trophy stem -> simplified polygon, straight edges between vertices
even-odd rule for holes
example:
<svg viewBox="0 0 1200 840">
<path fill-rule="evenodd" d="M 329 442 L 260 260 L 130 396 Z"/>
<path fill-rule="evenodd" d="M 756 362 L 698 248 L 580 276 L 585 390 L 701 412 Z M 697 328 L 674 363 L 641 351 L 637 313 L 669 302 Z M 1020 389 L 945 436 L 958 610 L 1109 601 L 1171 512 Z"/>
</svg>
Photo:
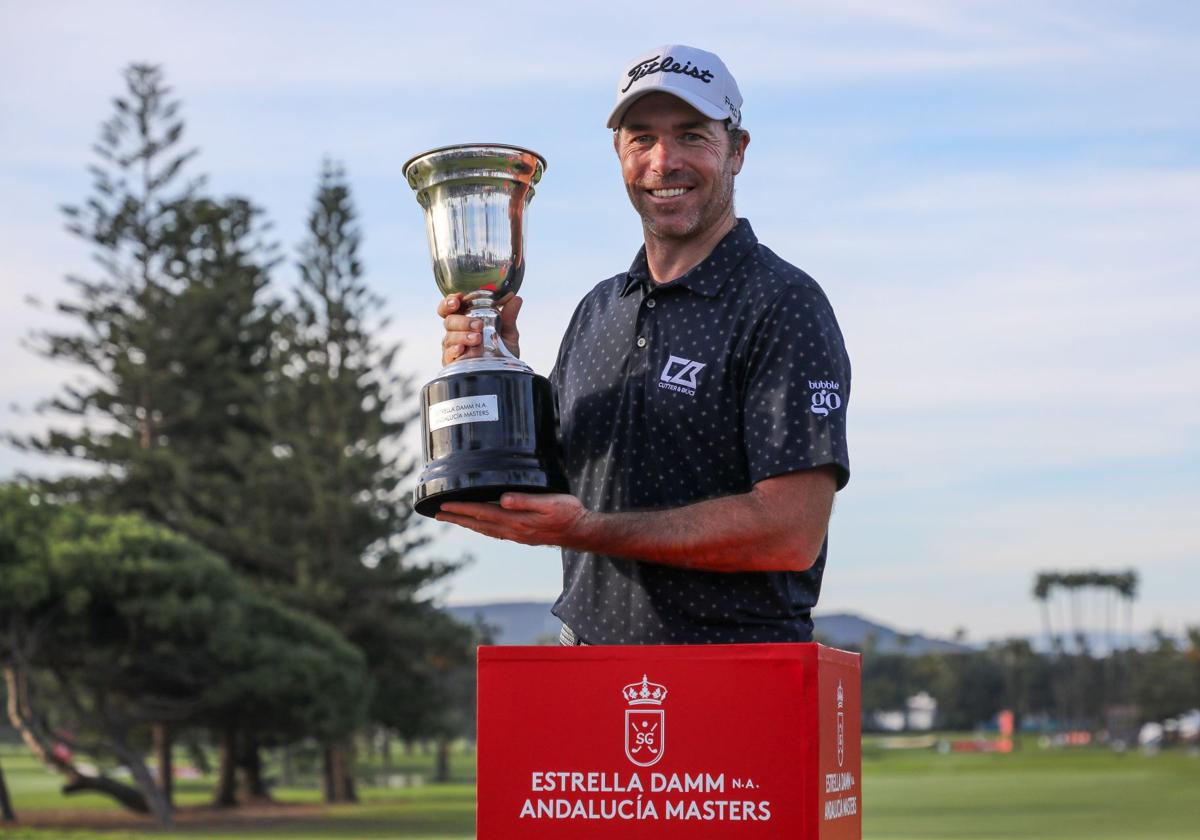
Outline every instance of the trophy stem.
<svg viewBox="0 0 1200 840">
<path fill-rule="evenodd" d="M 509 350 L 501 338 L 497 328 L 498 312 L 494 307 L 494 300 L 490 297 L 478 297 L 471 302 L 468 314 L 470 318 L 477 318 L 483 321 L 481 348 L 483 359 L 518 359 Z"/>
</svg>

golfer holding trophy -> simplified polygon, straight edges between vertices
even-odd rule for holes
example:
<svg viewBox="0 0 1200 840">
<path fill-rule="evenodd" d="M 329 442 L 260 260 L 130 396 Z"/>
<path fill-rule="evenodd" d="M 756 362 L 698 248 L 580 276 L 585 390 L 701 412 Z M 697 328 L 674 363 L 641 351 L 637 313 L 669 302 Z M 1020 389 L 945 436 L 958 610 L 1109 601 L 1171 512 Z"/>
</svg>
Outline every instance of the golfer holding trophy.
<svg viewBox="0 0 1200 840">
<path fill-rule="evenodd" d="M 749 221 L 733 213 L 734 180 L 745 164 L 750 135 L 742 126 L 742 95 L 719 56 L 688 46 L 668 44 L 629 61 L 616 82 L 616 102 L 607 119 L 627 194 L 642 223 L 644 242 L 627 269 L 599 283 L 583 297 L 567 325 L 549 382 L 520 364 L 498 338 L 496 306 L 518 287 L 524 268 L 522 213 L 545 166 L 540 156 L 500 145 L 439 149 L 410 161 L 405 173 L 425 211 L 445 328 L 443 372 L 422 391 L 427 463 L 416 492 L 417 511 L 494 538 L 563 548 L 563 591 L 552 610 L 564 623 L 562 642 L 611 645 L 809 641 L 827 552 L 827 529 L 834 495 L 850 478 L 845 431 L 851 370 L 832 306 L 815 280 L 759 243 Z M 504 307 L 500 324 L 514 337 L 518 298 Z"/>
</svg>

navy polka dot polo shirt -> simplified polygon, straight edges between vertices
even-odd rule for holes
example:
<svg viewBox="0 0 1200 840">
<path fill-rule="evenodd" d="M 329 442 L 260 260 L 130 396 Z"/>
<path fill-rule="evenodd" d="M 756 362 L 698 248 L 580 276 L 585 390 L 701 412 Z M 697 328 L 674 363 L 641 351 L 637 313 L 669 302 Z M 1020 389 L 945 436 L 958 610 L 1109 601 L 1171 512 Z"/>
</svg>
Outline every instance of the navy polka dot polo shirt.
<svg viewBox="0 0 1200 840">
<path fill-rule="evenodd" d="M 817 282 L 758 243 L 748 221 L 743 218 L 702 263 L 670 283 L 658 285 L 650 277 L 643 247 L 627 272 L 601 282 L 580 303 L 565 334 L 550 381 L 554 385 L 569 487 L 588 509 L 603 512 L 665 509 L 748 491 L 763 478 L 833 464 L 839 490 L 850 478 L 845 419 L 850 387 L 850 365 L 832 308 Z M 563 591 L 552 611 L 590 644 L 729 643 L 809 640 L 828 544 L 809 571 L 736 573 L 707 572 L 565 549 Z"/>
</svg>

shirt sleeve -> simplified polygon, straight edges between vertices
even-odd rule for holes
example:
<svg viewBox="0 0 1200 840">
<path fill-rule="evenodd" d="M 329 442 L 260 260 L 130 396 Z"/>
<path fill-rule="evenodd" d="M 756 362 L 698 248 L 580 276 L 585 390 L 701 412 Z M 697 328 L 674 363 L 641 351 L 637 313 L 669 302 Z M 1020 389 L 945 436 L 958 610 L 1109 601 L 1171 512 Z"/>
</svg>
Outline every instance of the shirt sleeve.
<svg viewBox="0 0 1200 840">
<path fill-rule="evenodd" d="M 752 483 L 782 474 L 829 465 L 835 466 L 839 491 L 849 481 L 849 462 L 846 435 L 846 414 L 849 402 L 851 370 L 840 329 L 828 300 L 818 289 L 796 287 L 790 287 L 767 307 L 754 334 L 747 356 L 743 411 L 745 452 Z"/>
</svg>

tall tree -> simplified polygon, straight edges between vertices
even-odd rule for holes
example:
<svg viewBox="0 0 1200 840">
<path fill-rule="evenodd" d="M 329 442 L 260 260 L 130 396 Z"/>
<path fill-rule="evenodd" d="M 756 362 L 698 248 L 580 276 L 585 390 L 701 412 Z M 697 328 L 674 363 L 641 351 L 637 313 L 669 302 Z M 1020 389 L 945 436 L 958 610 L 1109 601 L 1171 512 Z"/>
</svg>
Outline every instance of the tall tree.
<svg viewBox="0 0 1200 840">
<path fill-rule="evenodd" d="M 42 482 L 53 495 L 88 502 L 94 509 L 137 512 L 180 531 L 243 565 L 280 566 L 241 513 L 249 500 L 245 466 L 271 443 L 262 410 L 277 329 L 278 305 L 267 298 L 269 271 L 276 259 L 258 210 L 242 198 L 215 200 L 199 195 L 204 178 L 186 175 L 197 150 L 184 148 L 179 106 L 156 66 L 132 65 L 124 73 L 126 92 L 114 100 L 114 114 L 102 127 L 95 151 L 92 194 L 82 203 L 65 207 L 69 231 L 93 245 L 100 277 L 69 277 L 75 295 L 57 308 L 73 319 L 73 329 L 37 335 L 33 348 L 47 357 L 81 366 L 88 375 L 84 386 L 68 388 L 41 407 L 72 421 L 18 443 L 47 454 L 85 460 L 100 470 Z M 169 801 L 171 790 L 171 734 L 164 723 L 154 733 L 161 781 Z"/>
<path fill-rule="evenodd" d="M 49 358 L 75 364 L 92 374 L 88 385 L 68 388 L 41 408 L 76 418 L 79 428 L 57 429 L 24 443 L 49 454 L 87 460 L 102 467 L 100 475 L 66 478 L 56 488 L 78 495 L 107 497 L 132 480 L 130 464 L 141 460 L 142 452 L 154 449 L 162 428 L 165 381 L 173 374 L 161 358 L 166 342 L 159 328 L 175 297 L 176 285 L 169 262 L 167 238 L 176 236 L 177 209 L 194 196 L 203 179 L 185 180 L 182 172 L 197 150 L 181 148 L 184 127 L 158 67 L 134 64 L 125 71 L 126 94 L 114 100 L 115 114 L 102 125 L 99 140 L 93 147 L 98 161 L 89 167 L 93 180 L 92 195 L 80 204 L 63 207 L 69 231 L 95 246 L 95 259 L 102 271 L 100 278 L 67 277 L 77 297 L 59 303 L 58 311 L 72 317 L 75 326 L 70 332 L 48 332 L 35 337 L 34 349 Z"/>
<path fill-rule="evenodd" d="M 416 681 L 397 681 L 396 674 L 416 673 L 431 650 L 465 649 L 471 636 L 442 632 L 445 620 L 423 597 L 423 587 L 452 570 L 450 563 L 414 564 L 411 555 L 426 539 L 416 530 L 411 507 L 401 485 L 415 467 L 398 442 L 413 413 L 400 407 L 413 393 L 409 379 L 395 372 L 396 345 L 380 341 L 382 301 L 366 287 L 359 252 L 361 237 L 348 183 L 341 167 L 325 162 L 308 222 L 308 235 L 299 250 L 299 282 L 286 333 L 290 348 L 272 406 L 277 445 L 271 462 L 257 474 L 272 486 L 263 493 L 275 501 L 276 515 L 268 532 L 291 562 L 291 600 L 331 622 L 365 653 L 377 686 L 409 693 L 416 689 Z M 326 795 L 332 801 L 354 800 L 351 742 L 330 744 L 326 752 Z M 377 697 L 395 698 L 390 689 Z"/>
<path fill-rule="evenodd" d="M 126 93 L 114 100 L 114 115 L 102 127 L 93 167 L 93 192 L 82 204 L 65 207 L 69 231 L 93 245 L 100 278 L 68 277 L 75 296 L 58 304 L 59 311 L 72 318 L 72 328 L 35 335 L 33 348 L 48 358 L 82 367 L 88 384 L 68 387 L 40 408 L 72 421 L 18 443 L 45 453 L 86 461 L 100 470 L 42 483 L 49 491 L 113 511 L 136 511 L 187 534 L 223 553 L 249 555 L 255 550 L 236 526 L 248 456 L 270 445 L 262 407 L 272 369 L 279 305 L 268 297 L 269 272 L 277 259 L 259 210 L 242 198 L 215 200 L 198 194 L 204 178 L 188 178 L 185 171 L 197 150 L 182 148 L 184 126 L 159 67 L 135 64 L 125 71 Z"/>
</svg>

